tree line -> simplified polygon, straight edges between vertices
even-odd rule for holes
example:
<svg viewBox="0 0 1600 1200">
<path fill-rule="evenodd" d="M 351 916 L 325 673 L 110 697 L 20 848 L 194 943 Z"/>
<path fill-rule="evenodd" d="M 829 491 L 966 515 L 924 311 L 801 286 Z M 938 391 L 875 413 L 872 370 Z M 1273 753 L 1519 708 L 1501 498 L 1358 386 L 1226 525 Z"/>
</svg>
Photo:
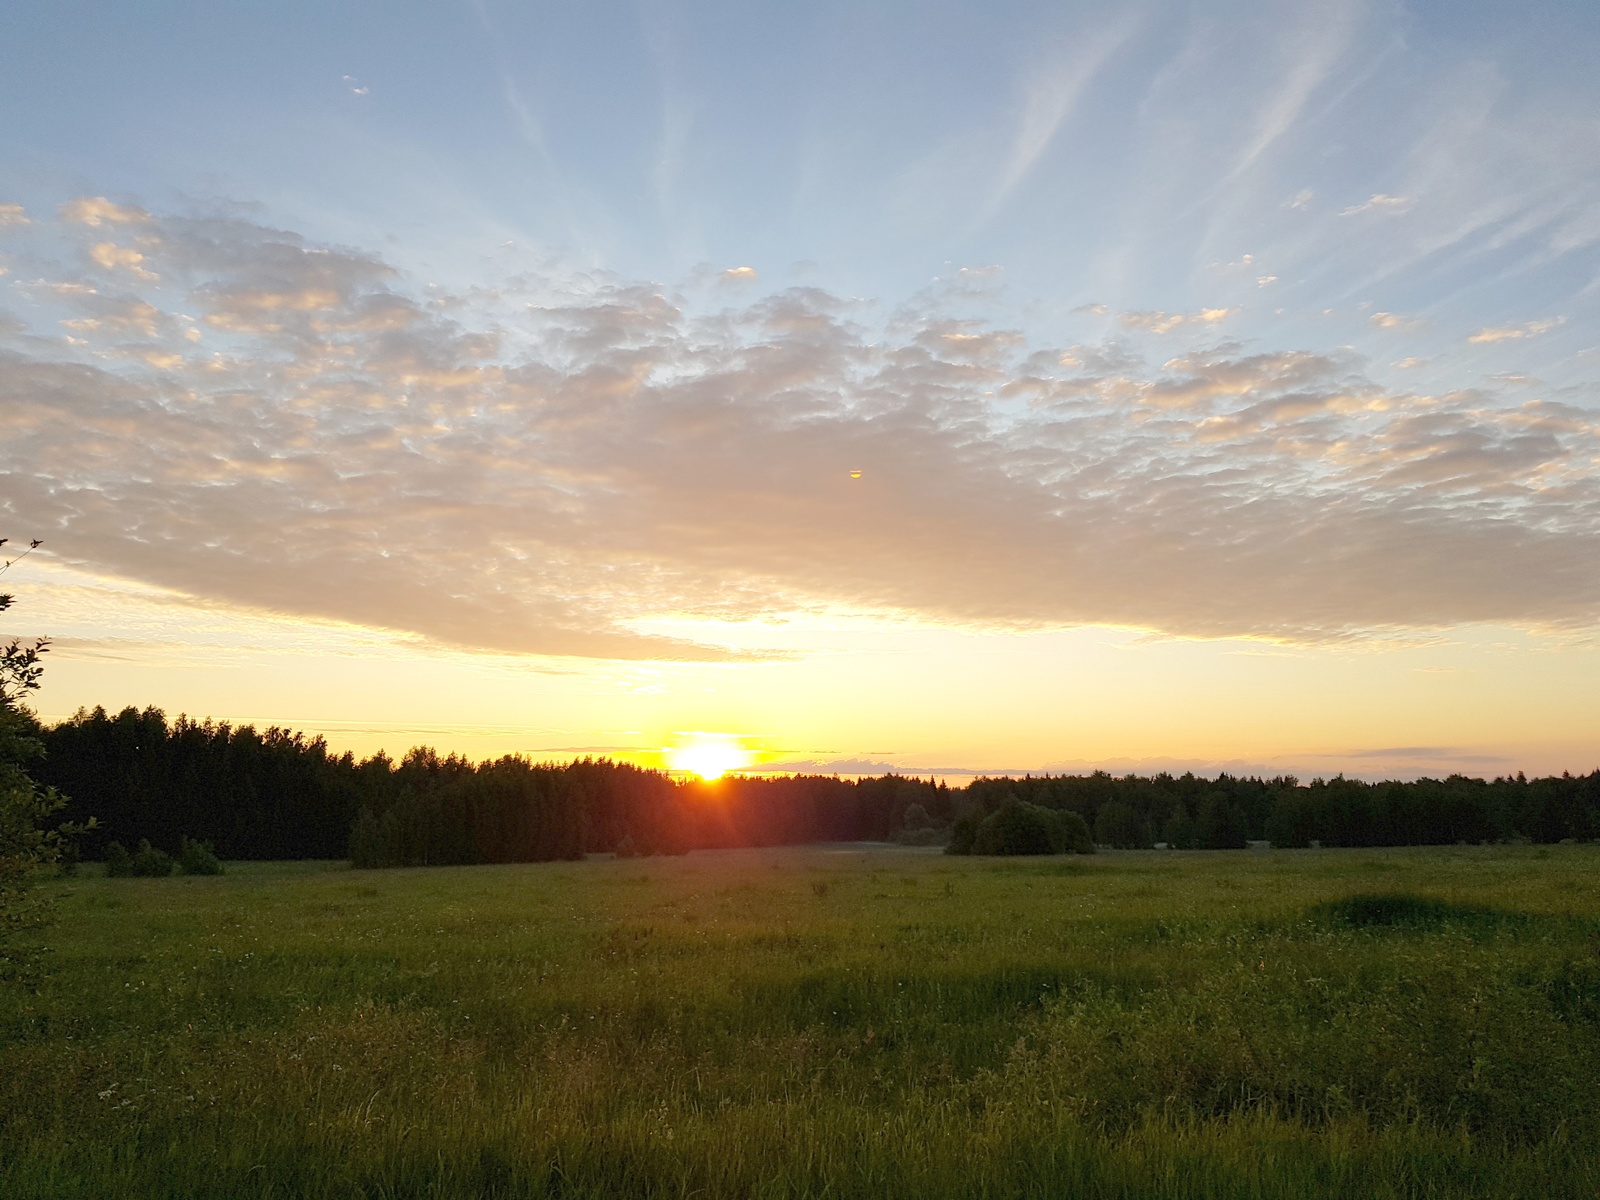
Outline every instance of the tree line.
<svg viewBox="0 0 1600 1200">
<path fill-rule="evenodd" d="M 1362 847 L 1498 842 L 1523 839 L 1543 843 L 1600 838 L 1600 772 L 1583 776 L 1561 775 L 1530 780 L 1521 774 L 1488 780 L 1455 774 L 1443 779 L 1371 782 L 1341 777 L 1302 784 L 1292 775 L 1267 779 L 1219 774 L 1214 780 L 1191 774 L 1050 776 L 975 780 L 966 790 L 972 808 L 988 812 L 1013 801 L 1078 813 L 1087 823 L 1097 844 L 1121 848 L 1235 849 L 1257 840 L 1279 847 L 1335 846 Z"/>
<path fill-rule="evenodd" d="M 45 753 L 34 774 L 69 799 L 64 816 L 80 822 L 94 815 L 97 826 L 80 839 L 85 856 L 101 859 L 112 841 L 129 847 L 143 841 L 175 855 L 185 838 L 210 844 L 223 859 L 350 858 L 359 865 L 407 865 L 554 860 L 598 852 L 675 853 L 690 849 L 886 839 L 900 829 L 913 803 L 945 825 L 957 816 L 952 788 L 895 776 L 854 781 L 818 776 L 685 781 L 604 758 L 551 765 L 516 755 L 479 763 L 419 746 L 396 762 L 381 752 L 365 759 L 329 751 L 324 740 L 283 729 L 166 717 L 158 708 L 125 709 L 115 715 L 98 708 L 36 731 Z"/>
<path fill-rule="evenodd" d="M 1544 842 L 1600 838 L 1600 771 L 1586 776 L 1428 779 L 1374 783 L 1338 778 L 1302 784 L 1293 777 L 1082 775 L 976 779 L 962 789 L 894 775 L 852 781 L 823 776 L 729 777 L 714 782 L 688 781 L 602 758 L 555 765 L 513 755 L 482 763 L 417 747 L 397 762 L 380 753 L 361 760 L 291 730 L 166 717 L 159 708 L 97 710 L 27 731 L 44 749 L 31 768 L 39 783 L 68 798 L 64 819 L 96 826 L 80 837 L 85 856 L 100 858 L 112 841 L 180 853 L 184 839 L 210 843 L 222 859 L 346 858 L 366 866 L 555 860 L 593 853 L 656 854 L 706 848 L 890 839 L 908 830 L 955 829 L 959 842 L 991 815 L 1021 804 L 1074 819 L 1037 824 L 1058 841 L 1081 826 L 1101 846 L 1239 849 L 1254 840 L 1281 846 L 1372 846 L 1525 840 Z M 988 828 L 1023 827 L 1011 816 Z M 1075 831 L 1062 845 L 1082 846 Z"/>
</svg>

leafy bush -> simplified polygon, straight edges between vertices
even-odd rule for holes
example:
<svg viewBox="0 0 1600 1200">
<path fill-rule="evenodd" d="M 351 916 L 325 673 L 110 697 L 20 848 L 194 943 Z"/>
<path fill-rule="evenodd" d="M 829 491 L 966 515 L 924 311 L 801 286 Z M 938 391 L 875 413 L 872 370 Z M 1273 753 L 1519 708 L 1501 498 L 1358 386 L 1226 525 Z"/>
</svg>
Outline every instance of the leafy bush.
<svg viewBox="0 0 1600 1200">
<path fill-rule="evenodd" d="M 48 639 L 37 639 L 31 647 L 16 639 L 0 646 L 0 980 L 32 980 L 39 950 L 18 943 L 17 935 L 47 923 L 53 903 L 32 888 L 40 869 L 62 861 L 63 850 L 72 848 L 72 837 L 93 827 L 93 819 L 82 825 L 67 823 L 51 829 L 52 817 L 69 802 L 52 787 L 39 785 L 29 772 L 44 753 L 37 717 L 23 701 L 28 693 L 38 689 L 43 669 L 41 657 L 49 648 Z M 36 538 L 21 555 L 0 564 L 0 574 L 41 544 Z M 0 613 L 9 609 L 14 598 L 9 594 L 0 594 Z"/>
<path fill-rule="evenodd" d="M 1053 810 L 1015 800 L 1004 805 L 978 823 L 968 853 L 984 855 L 1041 855 L 1065 853 L 1094 853 L 1094 845 L 1086 824 L 1077 813 Z"/>
<path fill-rule="evenodd" d="M 219 875 L 223 873 L 223 866 L 216 856 L 211 843 L 192 840 L 184 836 L 181 841 L 179 864 L 184 875 Z"/>
<path fill-rule="evenodd" d="M 1085 819 L 1076 812 L 1060 810 L 1054 810 L 1052 814 L 1056 819 L 1061 832 L 1062 842 L 1062 852 L 1078 854 L 1093 854 L 1097 850 Z"/>
<path fill-rule="evenodd" d="M 15 935 L 44 923 L 49 914 L 49 902 L 32 888 L 39 869 L 53 861 L 59 848 L 59 838 L 47 829 L 48 818 L 61 804 L 53 792 L 37 789 L 15 760 L 6 761 L 7 742 L 14 744 L 25 739 L 12 737 L 6 728 L 14 714 L 0 708 L 0 980 L 30 977 L 34 966 L 33 953 L 14 942 Z"/>
<path fill-rule="evenodd" d="M 133 875 L 133 861 L 126 848 L 118 841 L 113 841 L 107 846 L 106 857 L 106 875 L 112 877 L 127 877 Z"/>
<path fill-rule="evenodd" d="M 1044 855 L 1060 853 L 1060 833 L 1050 814 L 1040 807 L 1022 802 L 1015 802 L 1004 806 L 985 818 L 979 825 L 973 846 L 973 853 L 980 855 Z"/>
<path fill-rule="evenodd" d="M 132 874 L 136 876 L 149 877 L 165 877 L 172 874 L 177 865 L 168 853 L 151 846 L 147 840 L 141 840 L 139 848 L 132 858 Z"/>
<path fill-rule="evenodd" d="M 946 847 L 946 853 L 953 855 L 971 855 L 974 851 L 974 844 L 980 821 L 978 815 L 969 813 L 958 819 L 952 828 L 950 840 Z"/>
</svg>

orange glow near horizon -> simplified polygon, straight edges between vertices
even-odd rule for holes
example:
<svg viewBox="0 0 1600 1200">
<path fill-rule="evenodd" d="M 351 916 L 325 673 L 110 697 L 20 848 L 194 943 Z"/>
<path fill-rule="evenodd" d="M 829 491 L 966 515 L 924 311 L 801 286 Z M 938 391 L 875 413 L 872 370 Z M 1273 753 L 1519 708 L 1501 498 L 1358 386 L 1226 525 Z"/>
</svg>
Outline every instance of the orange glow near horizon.
<svg viewBox="0 0 1600 1200">
<path fill-rule="evenodd" d="M 479 760 L 520 752 L 540 762 L 606 756 L 698 777 L 797 764 L 806 772 L 874 772 L 889 763 L 908 773 L 1151 771 L 1377 778 L 1593 771 L 1600 763 L 1593 714 L 1600 706 L 1600 642 L 1489 625 L 1456 627 L 1425 639 L 1304 645 L 1245 639 L 1161 638 L 1137 629 L 1103 627 L 1026 631 L 964 629 L 850 613 L 805 613 L 746 623 L 674 618 L 635 623 L 645 633 L 731 648 L 742 657 L 726 662 L 592 660 L 454 651 L 402 638 L 391 630 L 242 609 L 72 568 L 40 554 L 28 557 L 5 581 L 21 595 L 5 637 L 57 637 L 35 706 L 46 721 L 68 719 L 78 707 L 160 707 L 168 714 L 298 729 L 362 758 L 383 749 L 396 760 L 417 744 Z"/>
<path fill-rule="evenodd" d="M 752 755 L 739 744 L 738 739 L 731 735 L 695 731 L 685 735 L 686 741 L 666 751 L 669 764 L 673 770 L 697 774 L 704 781 L 716 780 L 728 772 L 749 765 Z"/>
</svg>

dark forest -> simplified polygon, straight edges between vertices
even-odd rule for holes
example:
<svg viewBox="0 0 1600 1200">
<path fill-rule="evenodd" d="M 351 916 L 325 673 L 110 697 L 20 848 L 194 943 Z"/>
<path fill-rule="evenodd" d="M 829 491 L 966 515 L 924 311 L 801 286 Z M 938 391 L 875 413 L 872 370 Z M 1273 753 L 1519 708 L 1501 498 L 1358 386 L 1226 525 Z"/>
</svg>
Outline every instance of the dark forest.
<svg viewBox="0 0 1600 1200">
<path fill-rule="evenodd" d="M 893 839 L 908 827 L 943 829 L 1020 802 L 1079 816 L 1101 846 L 1123 848 L 1236 849 L 1253 842 L 1285 847 L 1427 845 L 1525 840 L 1544 843 L 1600 838 L 1600 770 L 1585 776 L 1420 779 L 1412 782 L 1236 777 L 1083 775 L 976 779 L 963 789 L 894 775 L 871 778 L 731 776 L 713 782 L 689 781 L 601 758 L 551 765 L 516 756 L 478 763 L 416 747 L 397 763 L 381 753 L 365 760 L 331 753 L 323 740 L 287 730 L 168 718 L 159 709 L 126 709 L 113 715 L 99 708 L 37 731 L 46 751 L 34 774 L 70 799 L 64 818 L 96 827 L 82 839 L 85 857 L 101 858 L 112 841 L 131 846 L 142 840 L 175 854 L 184 838 L 210 843 L 224 859 L 349 858 L 359 866 L 516 862 L 579 858 L 588 853 L 655 854 L 706 848 Z"/>
</svg>

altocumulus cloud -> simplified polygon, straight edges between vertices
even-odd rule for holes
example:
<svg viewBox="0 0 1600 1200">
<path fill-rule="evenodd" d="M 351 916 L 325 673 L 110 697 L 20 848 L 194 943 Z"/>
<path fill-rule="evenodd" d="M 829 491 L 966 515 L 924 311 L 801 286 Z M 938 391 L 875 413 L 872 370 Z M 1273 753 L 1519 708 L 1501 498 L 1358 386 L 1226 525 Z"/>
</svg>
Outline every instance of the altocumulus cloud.
<svg viewBox="0 0 1600 1200">
<path fill-rule="evenodd" d="M 1476 621 L 1584 628 L 1600 618 L 1600 430 L 1584 410 L 1544 401 L 1512 403 L 1489 391 L 1424 396 L 1383 389 L 1344 355 L 1211 344 L 1173 353 L 1143 313 L 1101 345 L 1044 348 L 952 313 L 905 314 L 869 330 L 856 307 L 818 290 L 790 289 L 699 314 L 665 289 L 596 277 L 529 277 L 495 291 L 455 296 L 413 286 L 381 259 L 233 217 L 179 219 L 89 197 L 7 233 L 17 269 L 0 327 L 0 446 L 8 523 L 42 535 L 69 561 L 225 602 L 361 622 L 473 648 L 606 657 L 717 658 L 722 650 L 636 633 L 636 619 L 673 612 L 739 618 L 835 604 L 1004 628 L 1105 621 L 1180 634 L 1327 640 Z M 1183 325 L 1219 337 L 1209 312 Z"/>
</svg>

